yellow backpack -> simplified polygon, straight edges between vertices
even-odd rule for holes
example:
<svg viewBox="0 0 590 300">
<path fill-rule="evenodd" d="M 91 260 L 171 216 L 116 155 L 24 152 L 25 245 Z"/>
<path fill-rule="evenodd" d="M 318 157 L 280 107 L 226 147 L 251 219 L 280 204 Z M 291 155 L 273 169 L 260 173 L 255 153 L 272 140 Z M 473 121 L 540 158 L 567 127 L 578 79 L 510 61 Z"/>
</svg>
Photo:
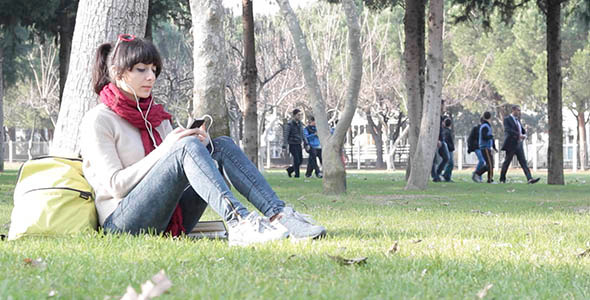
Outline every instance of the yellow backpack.
<svg viewBox="0 0 590 300">
<path fill-rule="evenodd" d="M 14 192 L 14 207 L 12 213 L 8 239 L 12 240 L 25 236 L 36 236 L 67 235 L 90 231 L 97 229 L 97 214 L 94 202 L 94 197 L 92 188 L 83 176 L 81 159 L 77 159 L 57 157 L 40 157 L 26 162 L 19 171 L 17 182 Z"/>
</svg>

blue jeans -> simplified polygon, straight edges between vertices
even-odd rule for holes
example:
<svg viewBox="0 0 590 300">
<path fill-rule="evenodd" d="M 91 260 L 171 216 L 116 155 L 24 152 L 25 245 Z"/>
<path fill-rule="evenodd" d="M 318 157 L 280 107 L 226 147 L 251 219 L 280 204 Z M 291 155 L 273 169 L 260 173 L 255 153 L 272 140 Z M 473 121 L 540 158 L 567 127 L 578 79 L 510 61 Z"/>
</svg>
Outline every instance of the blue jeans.
<svg viewBox="0 0 590 300">
<path fill-rule="evenodd" d="M 442 176 L 446 181 L 450 181 L 452 176 L 452 172 L 454 167 L 454 164 L 453 151 L 448 151 L 449 155 L 449 159 L 446 165 L 442 174 Z"/>
<path fill-rule="evenodd" d="M 290 173 L 294 172 L 295 173 L 294 177 L 300 177 L 300 166 L 302 163 L 303 158 L 302 157 L 302 148 L 301 144 L 289 144 L 289 151 L 293 158 L 293 164 L 286 169 Z"/>
<path fill-rule="evenodd" d="M 487 168 L 485 159 L 481 151 L 479 148 L 475 150 L 474 151 L 478 159 L 478 163 L 475 169 L 476 174 L 477 173 L 481 172 L 483 175 L 484 171 L 485 173 L 484 168 L 487 172 Z"/>
<path fill-rule="evenodd" d="M 270 217 L 282 211 L 285 204 L 281 201 L 261 174 L 230 137 L 221 137 L 213 139 L 214 152 L 210 154 L 208 150 L 194 135 L 180 139 L 152 168 L 146 175 L 121 201 L 113 213 L 104 221 L 103 228 L 109 232 L 125 232 L 136 234 L 152 230 L 157 234 L 165 231 L 177 204 L 181 206 L 185 231 L 189 233 L 199 220 L 208 204 L 226 221 L 237 218 L 236 213 L 243 217 L 249 213 L 246 207 L 235 198 L 221 174 L 222 169 L 232 185 L 266 216 Z"/>
<path fill-rule="evenodd" d="M 320 148 L 313 148 L 313 146 L 310 150 L 308 160 L 306 172 L 306 177 L 310 177 L 312 174 L 314 170 L 317 177 L 318 176 L 322 173 L 321 172 L 317 161 L 318 158 L 321 164 L 322 162 L 322 149 Z"/>
<path fill-rule="evenodd" d="M 442 142 L 440 147 L 436 150 L 434 158 L 433 163 L 431 170 L 431 174 L 432 178 L 436 181 L 440 181 L 440 176 L 443 170 L 447 164 L 449 160 L 449 152 L 447 146 L 445 142 Z M 438 165 L 437 163 L 437 153 L 441 157 L 441 161 Z"/>
</svg>

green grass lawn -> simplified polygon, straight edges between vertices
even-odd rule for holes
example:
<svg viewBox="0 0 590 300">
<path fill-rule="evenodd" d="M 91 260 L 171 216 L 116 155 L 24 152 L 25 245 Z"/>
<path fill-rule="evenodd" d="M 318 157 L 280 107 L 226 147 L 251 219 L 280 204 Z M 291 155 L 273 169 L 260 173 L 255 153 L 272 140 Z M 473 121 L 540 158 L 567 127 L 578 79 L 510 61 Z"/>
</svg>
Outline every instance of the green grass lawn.
<svg viewBox="0 0 590 300">
<path fill-rule="evenodd" d="M 403 172 L 348 172 L 348 193 L 343 196 L 323 196 L 320 179 L 288 178 L 283 170 L 268 172 L 266 176 L 281 198 L 302 212 L 310 214 L 330 231 L 328 237 L 323 240 L 293 244 L 288 240 L 251 247 L 229 247 L 225 241 L 162 238 L 157 236 L 97 235 L 56 238 L 32 238 L 0 243 L 0 299 L 45 299 L 51 293 L 62 299 L 116 299 L 122 296 L 129 284 L 139 291 L 141 284 L 163 268 L 173 284 L 169 292 L 157 299 L 250 299 L 273 298 L 292 299 L 428 299 L 433 298 L 476 299 L 484 287 L 491 285 L 484 299 L 590 299 L 590 257 L 577 256 L 590 246 L 590 173 L 566 174 L 566 186 L 548 186 L 544 176 L 540 184 L 526 185 L 521 170 L 510 170 L 507 185 L 473 184 L 467 171 L 455 173 L 455 183 L 430 184 L 426 191 L 404 191 Z M 0 234 L 7 234 L 12 206 L 11 194 L 16 171 L 0 174 Z M 342 266 L 329 256 L 348 258 L 367 257 L 366 264 Z M 38 259 L 44 261 L 39 267 L 25 263 L 25 259 Z M 208 210 L 205 219 L 219 219 Z M 396 242 L 398 251 L 389 251 Z"/>
</svg>

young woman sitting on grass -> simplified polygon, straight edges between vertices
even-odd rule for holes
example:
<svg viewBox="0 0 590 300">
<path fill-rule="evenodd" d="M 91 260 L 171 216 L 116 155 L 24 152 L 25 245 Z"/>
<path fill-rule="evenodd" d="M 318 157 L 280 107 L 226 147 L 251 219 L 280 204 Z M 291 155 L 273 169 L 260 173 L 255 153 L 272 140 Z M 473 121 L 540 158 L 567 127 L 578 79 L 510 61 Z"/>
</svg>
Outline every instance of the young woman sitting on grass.
<svg viewBox="0 0 590 300">
<path fill-rule="evenodd" d="M 160 105 L 154 103 L 151 93 L 156 79 L 161 72 L 162 64 L 159 52 L 151 42 L 129 35 L 120 35 L 115 44 L 106 43 L 98 46 L 93 72 L 93 87 L 102 102 L 86 114 L 83 121 L 82 153 L 84 174 L 96 192 L 96 206 L 100 224 L 107 233 L 127 232 L 132 234 L 165 232 L 174 235 L 190 232 L 199 220 L 208 204 L 227 222 L 230 245 L 245 245 L 281 239 L 290 236 L 296 239 L 317 238 L 325 235 L 326 230 L 281 201 L 261 174 L 229 136 L 211 139 L 203 128 L 186 129 L 180 127 L 172 129 L 171 115 Z M 221 174 L 222 168 L 231 184 L 265 215 L 261 217 L 257 212 L 249 212 L 246 207 L 235 198 Z"/>
</svg>

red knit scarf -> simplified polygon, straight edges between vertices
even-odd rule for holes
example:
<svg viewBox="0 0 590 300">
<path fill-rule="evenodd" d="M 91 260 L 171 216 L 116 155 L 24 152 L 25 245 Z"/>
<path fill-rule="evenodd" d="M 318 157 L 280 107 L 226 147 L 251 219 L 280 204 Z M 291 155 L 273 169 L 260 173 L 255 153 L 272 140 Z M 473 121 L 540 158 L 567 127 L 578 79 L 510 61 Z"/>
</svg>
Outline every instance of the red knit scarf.
<svg viewBox="0 0 590 300">
<path fill-rule="evenodd" d="M 145 153 L 146 156 L 155 149 L 141 114 L 138 110 L 136 101 L 128 98 L 112 83 L 107 84 L 109 85 L 104 86 L 100 93 L 100 100 L 114 112 L 122 118 L 129 122 L 133 126 L 139 129 Z M 165 111 L 162 105 L 158 104 L 152 104 L 146 117 L 153 129 L 152 131 L 156 144 L 159 145 L 163 142 L 156 128 L 165 120 L 171 120 L 171 115 Z M 166 231 L 174 236 L 179 236 L 185 229 L 182 224 L 182 212 L 179 203 L 175 209 Z M 139 100 L 139 105 L 144 115 L 147 113 L 152 97 L 150 97 Z"/>
</svg>

